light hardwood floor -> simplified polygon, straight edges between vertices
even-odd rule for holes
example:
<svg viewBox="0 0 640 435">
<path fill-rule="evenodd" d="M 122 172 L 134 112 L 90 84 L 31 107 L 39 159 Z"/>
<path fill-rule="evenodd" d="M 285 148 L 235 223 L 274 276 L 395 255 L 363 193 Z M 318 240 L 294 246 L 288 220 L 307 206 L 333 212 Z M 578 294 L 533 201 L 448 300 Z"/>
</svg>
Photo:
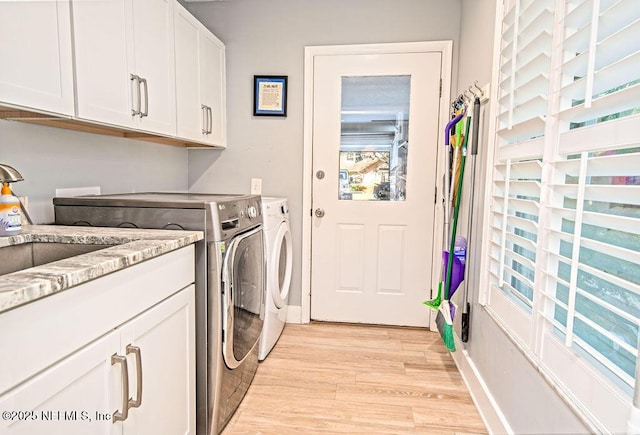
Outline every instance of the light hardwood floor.
<svg viewBox="0 0 640 435">
<path fill-rule="evenodd" d="M 276 346 L 260 365 L 248 393 L 222 435 L 249 434 L 312 434 L 316 433 L 385 434 L 415 433 L 434 434 L 487 434 L 486 430 L 450 354 L 446 350 L 439 334 L 425 329 L 371 326 L 325 323 L 312 323 L 308 325 L 287 324 Z"/>
</svg>

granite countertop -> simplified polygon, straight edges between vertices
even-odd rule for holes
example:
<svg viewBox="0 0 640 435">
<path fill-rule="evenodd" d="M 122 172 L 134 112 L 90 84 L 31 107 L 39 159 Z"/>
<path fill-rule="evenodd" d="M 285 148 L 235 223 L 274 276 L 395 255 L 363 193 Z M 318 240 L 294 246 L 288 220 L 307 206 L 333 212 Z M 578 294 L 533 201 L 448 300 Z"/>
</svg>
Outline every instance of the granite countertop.
<svg viewBox="0 0 640 435">
<path fill-rule="evenodd" d="M 23 226 L 21 235 L 0 237 L 0 248 L 7 246 L 33 242 L 46 242 L 115 245 L 106 248 L 0 276 L 0 313 L 89 281 L 202 240 L 204 236 L 203 232 L 195 231 L 153 230 L 145 229 L 37 225 Z"/>
</svg>

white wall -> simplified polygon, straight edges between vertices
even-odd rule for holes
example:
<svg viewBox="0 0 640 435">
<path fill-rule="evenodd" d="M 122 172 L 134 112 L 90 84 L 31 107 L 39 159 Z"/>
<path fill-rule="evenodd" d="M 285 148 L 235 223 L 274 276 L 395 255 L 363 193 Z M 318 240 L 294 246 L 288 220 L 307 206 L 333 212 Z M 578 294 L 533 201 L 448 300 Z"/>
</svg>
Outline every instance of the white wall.
<svg viewBox="0 0 640 435">
<path fill-rule="evenodd" d="M 456 51 L 459 29 L 460 1 L 424 0 L 269 0 L 236 0 L 196 3 L 187 3 L 187 8 L 225 43 L 227 56 L 228 149 L 224 151 L 189 150 L 189 184 L 192 191 L 222 190 L 229 192 L 250 192 L 250 178 L 263 178 L 263 195 L 289 197 L 294 250 L 294 266 L 290 304 L 301 305 L 301 242 L 302 238 L 303 96 L 303 69 L 304 47 L 308 45 L 323 45 L 436 40 L 453 40 Z M 289 82 L 288 117 L 252 117 L 252 78 L 254 74 L 288 75 Z"/>
<path fill-rule="evenodd" d="M 56 188 L 67 188 L 100 186 L 102 193 L 131 192 L 153 190 L 187 190 L 187 149 L 147 142 L 29 124 L 20 122 L 0 120 L 0 163 L 7 164 L 18 170 L 26 180 L 14 183 L 13 187 L 17 194 L 28 197 L 30 215 L 35 223 L 53 223 L 53 200 Z"/>
<path fill-rule="evenodd" d="M 511 430 L 517 434 L 583 434 L 589 431 L 542 377 L 535 366 L 528 361 L 488 313 L 478 303 L 479 284 L 476 277 L 471 277 L 470 283 L 471 313 L 470 341 L 466 346 L 468 356 L 480 375 Z M 462 0 L 458 91 L 462 90 L 477 80 L 482 85 L 491 82 L 496 0 Z M 484 178 L 486 165 L 486 150 L 492 143 L 487 134 L 490 121 L 487 116 L 481 130 L 485 134 L 481 137 L 477 162 L 474 227 L 481 228 L 483 211 L 484 189 L 491 187 Z M 478 237 L 471 244 L 467 265 L 476 266 L 480 259 Z M 467 217 L 467 207 L 462 207 L 461 216 Z M 466 219 L 462 219 L 463 235 L 466 230 Z M 467 189 L 462 198 L 469 198 Z M 479 269 L 474 266 L 475 276 Z M 463 353 L 457 352 L 456 357 L 460 357 Z M 484 107 L 487 115 L 489 107 Z"/>
</svg>

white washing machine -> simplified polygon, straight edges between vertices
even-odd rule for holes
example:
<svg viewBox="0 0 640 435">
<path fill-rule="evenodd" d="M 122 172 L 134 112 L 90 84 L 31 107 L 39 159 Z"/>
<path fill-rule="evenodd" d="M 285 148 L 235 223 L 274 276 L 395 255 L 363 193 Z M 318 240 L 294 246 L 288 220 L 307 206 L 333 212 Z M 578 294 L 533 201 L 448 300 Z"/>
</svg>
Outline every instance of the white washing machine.
<svg viewBox="0 0 640 435">
<path fill-rule="evenodd" d="M 263 225 L 263 234 L 265 242 L 265 251 L 267 268 L 266 272 L 265 301 L 265 311 L 263 328 L 259 344 L 258 360 L 264 360 L 276 343 L 280 336 L 284 327 L 287 315 L 287 310 L 292 271 L 292 243 L 289 223 L 288 202 L 286 198 L 262 197 Z"/>
</svg>

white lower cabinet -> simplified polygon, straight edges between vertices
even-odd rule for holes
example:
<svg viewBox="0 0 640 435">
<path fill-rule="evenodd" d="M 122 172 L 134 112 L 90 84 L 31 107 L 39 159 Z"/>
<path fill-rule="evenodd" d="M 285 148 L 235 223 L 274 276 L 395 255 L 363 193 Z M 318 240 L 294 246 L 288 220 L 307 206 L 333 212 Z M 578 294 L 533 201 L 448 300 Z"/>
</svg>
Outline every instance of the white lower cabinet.
<svg viewBox="0 0 640 435">
<path fill-rule="evenodd" d="M 84 315 L 75 312 L 86 307 L 102 308 L 106 312 L 113 309 L 121 312 L 122 301 L 105 304 L 93 287 L 71 296 L 64 303 L 68 310 L 57 313 L 60 327 L 54 323 L 36 335 L 30 334 L 12 347 L 14 351 L 2 358 L 23 357 L 20 352 L 29 353 L 31 346 L 40 346 L 43 355 L 42 368 L 26 376 L 19 370 L 25 364 L 3 364 L 8 371 L 0 376 L 12 376 L 18 382 L 4 391 L 0 398 L 0 433 L 9 435 L 90 434 L 195 434 L 195 286 L 191 284 L 161 301 L 153 301 L 146 307 L 138 302 L 157 288 L 161 294 L 167 290 L 153 282 L 140 286 L 134 282 L 122 287 L 144 295 L 131 295 L 137 314 L 111 328 L 104 329 L 103 313 Z M 54 353 L 47 349 L 47 343 L 61 340 L 60 334 L 68 334 L 72 342 L 75 336 L 68 328 L 93 331 L 92 316 L 103 332 L 52 364 L 46 364 L 46 359 Z M 160 256 L 169 258 L 156 265 L 162 268 L 168 261 L 167 271 L 157 270 L 160 281 L 164 273 L 175 274 L 177 267 L 170 264 L 176 259 L 183 266 L 193 259 L 193 246 L 185 258 L 168 255 Z M 33 314 L 48 312 L 54 307 L 49 302 L 59 296 L 55 295 L 33 305 L 44 304 L 29 311 L 25 309 L 25 324 Z M 123 297 L 122 288 L 117 290 L 108 299 Z M 73 323 L 77 319 L 88 319 L 87 324 Z M 184 279 L 193 281 L 193 274 L 186 273 Z M 146 273 L 153 273 L 153 266 L 146 266 Z M 10 317 L 21 317 L 18 309 Z M 79 298 L 78 305 L 68 304 Z"/>
</svg>

